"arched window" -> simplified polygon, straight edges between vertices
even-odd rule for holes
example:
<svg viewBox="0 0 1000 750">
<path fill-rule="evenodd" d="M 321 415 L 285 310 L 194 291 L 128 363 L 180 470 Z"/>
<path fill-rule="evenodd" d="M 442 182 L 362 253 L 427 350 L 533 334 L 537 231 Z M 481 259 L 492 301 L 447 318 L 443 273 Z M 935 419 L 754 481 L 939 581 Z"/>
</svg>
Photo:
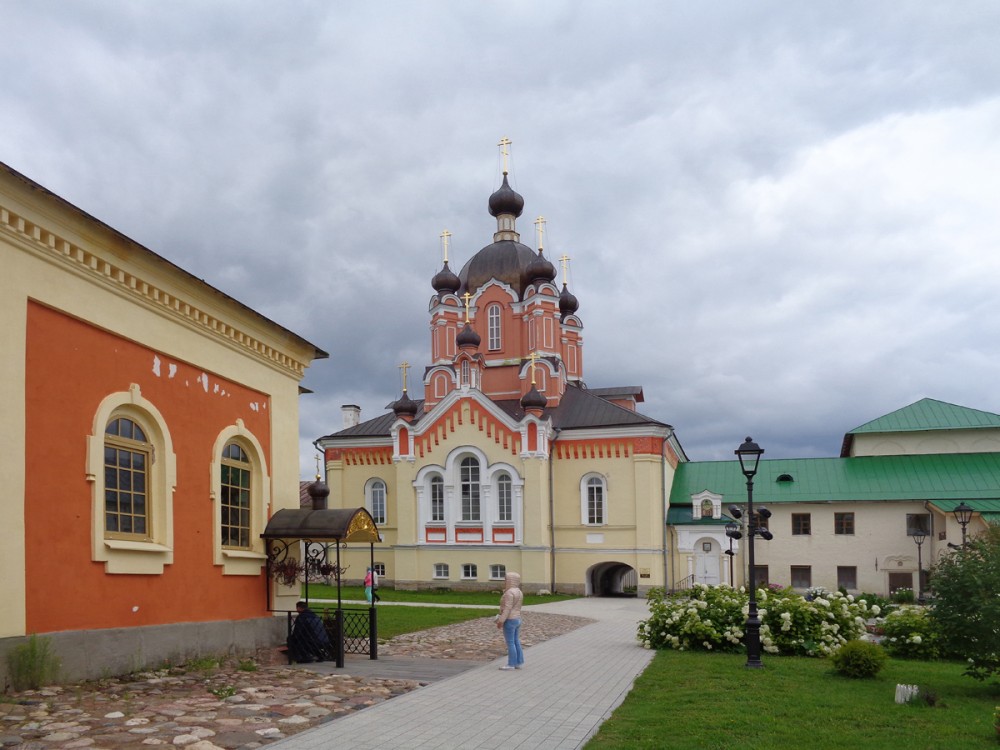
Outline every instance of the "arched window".
<svg viewBox="0 0 1000 750">
<path fill-rule="evenodd" d="M 707 498 L 702 501 L 701 508 L 701 518 L 714 518 L 714 506 L 712 500 Z"/>
<path fill-rule="evenodd" d="M 488 350 L 495 351 L 501 349 L 502 343 L 501 314 L 501 306 L 498 304 L 493 304 L 488 307 Z"/>
<path fill-rule="evenodd" d="M 224 548 L 235 549 L 247 549 L 251 548 L 252 511 L 251 500 L 252 468 L 250 460 L 245 450 L 235 442 L 229 442 L 222 451 L 220 494 L 220 515 L 221 543 Z"/>
<path fill-rule="evenodd" d="M 603 476 L 595 474 L 591 474 L 584 477 L 581 483 L 581 507 L 582 523 L 589 525 L 602 525 L 606 523 L 607 512 L 606 503 L 606 483 Z"/>
<path fill-rule="evenodd" d="M 381 525 L 386 523 L 386 484 L 381 480 L 377 479 L 370 482 L 368 486 L 367 499 L 367 507 L 375 523 Z"/>
<path fill-rule="evenodd" d="M 114 538 L 151 540 L 148 487 L 149 469 L 151 465 L 152 447 L 142 427 L 131 418 L 117 417 L 109 421 L 105 430 L 104 465 L 104 526 L 107 537 Z"/>
<path fill-rule="evenodd" d="M 471 377 L 471 371 L 470 364 L 468 360 L 464 360 L 461 365 L 461 383 L 464 387 L 470 385 Z"/>
<path fill-rule="evenodd" d="M 480 467 L 476 458 L 470 456 L 462 459 L 460 466 L 461 505 L 461 521 L 481 521 L 480 498 Z"/>
<path fill-rule="evenodd" d="M 444 485 L 443 478 L 439 475 L 434 475 L 430 481 L 431 500 L 430 515 L 431 522 L 445 522 L 444 494 Z"/>
<path fill-rule="evenodd" d="M 497 501 L 498 505 L 497 520 L 503 522 L 509 522 L 513 520 L 512 486 L 512 481 L 510 475 L 506 473 L 502 473 L 498 476 L 497 483 Z"/>
</svg>

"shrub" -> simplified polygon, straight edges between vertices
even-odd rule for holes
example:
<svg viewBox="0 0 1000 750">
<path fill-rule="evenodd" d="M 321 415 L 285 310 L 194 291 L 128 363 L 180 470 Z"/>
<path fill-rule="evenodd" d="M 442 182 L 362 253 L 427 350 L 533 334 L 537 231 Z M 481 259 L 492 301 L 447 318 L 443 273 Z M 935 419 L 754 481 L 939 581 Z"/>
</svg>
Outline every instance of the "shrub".
<svg viewBox="0 0 1000 750">
<path fill-rule="evenodd" d="M 932 616 L 936 624 L 943 653 L 967 660 L 966 674 L 981 680 L 1000 674 L 1000 630 L 996 624 L 1000 619 L 1000 526 L 991 525 L 986 532 L 971 539 L 966 545 L 943 557 L 932 568 L 931 579 L 935 595 Z"/>
<path fill-rule="evenodd" d="M 840 674 L 852 678 L 872 678 L 882 669 L 889 657 L 881 646 L 870 642 L 858 640 L 852 640 L 842 646 L 831 658 L 834 667 Z"/>
<path fill-rule="evenodd" d="M 893 602 L 899 604 L 912 604 L 916 600 L 912 588 L 904 587 L 900 587 L 892 592 L 890 597 Z"/>
<path fill-rule="evenodd" d="M 938 633 L 936 624 L 929 615 L 927 608 L 913 605 L 903 605 L 885 616 L 880 622 L 883 632 L 882 644 L 891 656 L 929 660 L 939 657 Z"/>
<path fill-rule="evenodd" d="M 27 641 L 11 649 L 7 656 L 9 676 L 12 688 L 17 691 L 28 689 L 37 689 L 56 680 L 60 666 L 59 658 L 52 652 L 50 639 L 32 634 Z"/>
<path fill-rule="evenodd" d="M 692 589 L 649 601 L 650 618 L 639 623 L 637 637 L 647 647 L 686 650 L 742 651 L 749 596 L 744 589 L 697 584 Z M 869 613 L 867 603 L 835 593 L 809 601 L 786 588 L 777 592 L 759 589 L 757 595 L 763 650 L 771 654 L 829 655 L 849 640 L 857 638 L 864 632 L 865 620 Z"/>
</svg>

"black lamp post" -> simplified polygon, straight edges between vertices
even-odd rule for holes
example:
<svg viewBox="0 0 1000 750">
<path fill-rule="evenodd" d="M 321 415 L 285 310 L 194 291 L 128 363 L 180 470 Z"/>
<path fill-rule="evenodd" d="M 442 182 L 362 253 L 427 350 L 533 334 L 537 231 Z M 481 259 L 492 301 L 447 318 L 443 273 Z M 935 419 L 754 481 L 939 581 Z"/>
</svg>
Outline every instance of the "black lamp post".
<svg viewBox="0 0 1000 750">
<path fill-rule="evenodd" d="M 966 543 L 967 533 L 967 527 L 971 519 L 974 510 L 963 501 L 959 505 L 954 508 L 953 513 L 956 520 L 961 525 L 962 535 L 962 546 L 964 547 Z"/>
<path fill-rule="evenodd" d="M 736 522 L 732 521 L 725 525 L 726 534 L 729 539 L 729 549 L 724 552 L 729 558 L 729 574 L 730 586 L 735 588 L 734 569 L 734 559 L 735 553 L 733 549 L 733 542 L 735 538 L 740 538 L 733 535 L 739 532 L 740 526 Z"/>
<path fill-rule="evenodd" d="M 760 528 L 758 513 L 764 520 L 772 514 L 765 508 L 761 508 L 756 514 L 753 505 L 753 478 L 757 471 L 760 458 L 764 451 L 748 436 L 745 441 L 735 452 L 739 459 L 742 472 L 747 480 L 747 500 L 748 568 L 749 598 L 748 617 L 746 624 L 747 659 L 746 668 L 763 668 L 761 658 L 760 623 L 757 607 L 754 547 L 755 537 L 759 535 L 768 541 L 774 536 L 766 529 Z M 740 518 L 743 514 L 737 506 L 730 506 L 730 513 L 736 518 Z M 729 537 L 739 539 L 740 532 L 736 531 Z"/>
<path fill-rule="evenodd" d="M 918 594 L 917 599 L 919 603 L 923 603 L 922 578 L 922 545 L 926 538 L 925 532 L 920 531 L 913 532 L 913 539 L 918 548 Z"/>
</svg>

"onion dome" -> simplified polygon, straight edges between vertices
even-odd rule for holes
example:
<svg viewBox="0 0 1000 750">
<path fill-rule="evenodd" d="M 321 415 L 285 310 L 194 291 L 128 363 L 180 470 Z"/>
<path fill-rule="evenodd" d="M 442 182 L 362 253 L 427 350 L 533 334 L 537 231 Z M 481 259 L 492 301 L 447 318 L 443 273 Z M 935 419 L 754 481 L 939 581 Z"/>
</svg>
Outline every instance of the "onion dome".
<svg viewBox="0 0 1000 750">
<path fill-rule="evenodd" d="M 330 491 L 329 487 L 323 482 L 321 478 L 317 477 L 317 479 L 307 487 L 307 491 L 312 500 L 312 510 L 326 510 L 328 506 L 327 501 Z"/>
<path fill-rule="evenodd" d="M 561 320 L 575 313 L 579 306 L 577 298 L 569 291 L 566 283 L 564 281 L 562 290 L 559 299 L 559 307 L 561 315 Z"/>
<path fill-rule="evenodd" d="M 435 275 L 432 280 L 432 286 L 439 295 L 447 293 L 456 293 L 461 286 L 461 281 L 457 275 L 449 268 L 448 262 L 446 259 L 442 270 Z"/>
<path fill-rule="evenodd" d="M 395 415 L 408 421 L 414 417 L 418 409 L 417 402 L 410 399 L 405 390 L 401 398 L 394 403 L 392 408 Z"/>
<path fill-rule="evenodd" d="M 467 321 L 465 326 L 458 334 L 456 338 L 456 343 L 460 349 L 470 347 L 477 350 L 481 342 L 481 337 L 475 331 Z"/>
<path fill-rule="evenodd" d="M 503 214 L 512 214 L 515 218 L 521 215 L 524 205 L 524 200 L 522 196 L 512 189 L 509 185 L 506 172 L 505 171 L 501 187 L 491 195 L 488 201 L 489 212 L 492 216 L 497 217 Z"/>
<path fill-rule="evenodd" d="M 540 247 L 537 255 L 524 271 L 524 287 L 526 288 L 531 285 L 551 282 L 556 278 L 557 272 L 553 264 L 544 257 L 543 251 Z"/>
<path fill-rule="evenodd" d="M 493 279 L 510 286 L 519 297 L 523 294 L 524 286 L 523 276 L 527 267 L 535 259 L 535 253 L 531 248 L 519 242 L 511 240 L 499 240 L 483 248 L 466 263 L 459 274 L 464 291 L 475 294 L 478 289 Z"/>
<path fill-rule="evenodd" d="M 539 392 L 533 383 L 531 389 L 521 397 L 520 402 L 522 408 L 526 411 L 533 409 L 541 410 L 545 408 L 547 404 L 547 398 Z"/>
</svg>

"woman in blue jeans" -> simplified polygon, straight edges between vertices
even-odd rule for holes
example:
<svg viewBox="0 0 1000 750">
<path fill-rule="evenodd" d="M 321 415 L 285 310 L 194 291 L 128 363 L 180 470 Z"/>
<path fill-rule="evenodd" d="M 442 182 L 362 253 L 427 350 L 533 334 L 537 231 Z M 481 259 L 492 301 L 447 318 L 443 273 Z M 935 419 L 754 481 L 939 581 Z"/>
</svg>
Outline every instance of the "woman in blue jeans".
<svg viewBox="0 0 1000 750">
<path fill-rule="evenodd" d="M 507 572 L 505 579 L 505 588 L 500 601 L 500 612 L 496 620 L 498 629 L 502 629 L 508 649 L 508 664 L 499 668 L 502 671 L 521 669 L 524 663 L 523 650 L 520 640 L 521 610 L 523 599 L 523 594 L 520 588 L 521 576 L 515 572 Z"/>
</svg>

